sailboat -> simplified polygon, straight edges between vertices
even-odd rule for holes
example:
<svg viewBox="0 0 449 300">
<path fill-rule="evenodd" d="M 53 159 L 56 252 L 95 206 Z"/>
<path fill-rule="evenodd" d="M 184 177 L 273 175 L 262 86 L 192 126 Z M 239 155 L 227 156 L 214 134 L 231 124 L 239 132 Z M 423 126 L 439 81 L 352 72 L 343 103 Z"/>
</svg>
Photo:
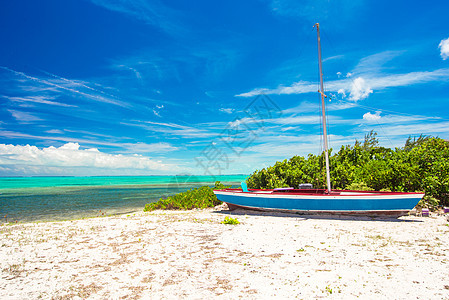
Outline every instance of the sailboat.
<svg viewBox="0 0 449 300">
<path fill-rule="evenodd" d="M 319 23 L 316 23 L 318 46 L 318 54 L 320 78 L 320 86 L 322 117 L 324 145 L 324 151 L 326 170 L 326 189 L 315 189 L 309 184 L 303 184 L 296 188 L 281 188 L 269 190 L 249 189 L 244 181 L 240 189 L 231 189 L 215 190 L 214 192 L 218 199 L 226 203 L 230 210 L 240 208 L 258 210 L 267 210 L 286 211 L 307 214 L 340 214 L 385 215 L 398 216 L 405 215 L 416 206 L 425 193 L 409 192 L 365 191 L 343 190 L 332 190 L 331 185 L 329 165 L 328 145 L 325 108 L 325 99 L 322 67 L 321 50 Z"/>
</svg>

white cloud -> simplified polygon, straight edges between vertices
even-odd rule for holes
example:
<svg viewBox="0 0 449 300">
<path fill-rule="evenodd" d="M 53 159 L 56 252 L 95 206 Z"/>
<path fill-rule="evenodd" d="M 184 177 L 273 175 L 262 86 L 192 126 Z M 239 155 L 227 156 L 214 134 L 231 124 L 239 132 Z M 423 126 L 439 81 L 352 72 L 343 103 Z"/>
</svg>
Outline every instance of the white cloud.
<svg viewBox="0 0 449 300">
<path fill-rule="evenodd" d="M 332 60 L 335 60 L 340 59 L 344 57 L 344 55 L 334 55 L 336 56 L 327 57 L 322 60 L 324 62 Z"/>
<path fill-rule="evenodd" d="M 153 112 L 155 116 L 160 117 L 161 117 L 159 111 L 158 111 L 155 109 L 153 109 Z"/>
<path fill-rule="evenodd" d="M 360 60 L 356 66 L 352 71 L 352 73 L 348 73 L 347 77 L 351 77 L 353 73 L 354 74 L 362 75 L 369 74 L 377 74 L 381 72 L 384 68 L 383 66 L 388 62 L 399 56 L 405 52 L 403 51 L 384 51 L 379 53 L 378 53 L 365 57 Z"/>
<path fill-rule="evenodd" d="M 445 60 L 448 58 L 449 58 L 449 38 L 442 40 L 439 45 L 440 50 L 440 54 L 444 61 Z"/>
<path fill-rule="evenodd" d="M 29 91 L 34 92 L 42 91 L 47 92 L 58 92 L 64 95 L 68 93 L 73 95 L 73 94 L 81 96 L 85 98 L 100 102 L 111 104 L 123 107 L 129 107 L 129 104 L 119 100 L 114 96 L 97 89 L 92 88 L 85 83 L 81 81 L 67 79 L 47 72 L 42 72 L 53 78 L 43 77 L 36 77 L 28 75 L 23 72 L 16 71 L 0 65 L 0 69 L 2 69 L 12 73 L 18 77 L 21 77 L 20 82 L 25 82 Z M 24 81 L 23 78 L 27 79 L 29 81 Z"/>
<path fill-rule="evenodd" d="M 281 131 L 285 132 L 286 131 L 296 130 L 295 131 L 299 129 L 296 127 L 282 127 L 281 130 Z"/>
<path fill-rule="evenodd" d="M 58 129 L 53 129 L 45 131 L 46 133 L 55 134 L 63 134 L 64 132 Z"/>
<path fill-rule="evenodd" d="M 45 140 L 72 143 L 78 143 L 80 142 L 84 144 L 97 145 L 120 148 L 122 153 L 160 153 L 165 153 L 169 151 L 177 151 L 179 148 L 172 146 L 168 143 L 154 143 L 150 144 L 142 143 L 124 143 L 110 142 L 106 139 L 112 138 L 110 136 L 83 131 L 63 130 L 69 132 L 75 132 L 93 135 L 98 135 L 101 139 L 84 139 L 61 136 L 41 135 L 32 135 L 24 133 L 10 131 L 0 130 L 0 137 L 25 139 L 40 140 L 40 141 Z M 57 134 L 62 134 L 63 132 L 57 129 L 47 131 L 48 133 Z M 129 149 L 133 149 L 133 152 Z"/>
<path fill-rule="evenodd" d="M 381 115 L 380 117 L 381 111 L 377 111 L 375 112 L 377 113 L 373 114 L 369 112 L 368 112 L 363 115 L 363 119 L 370 122 L 373 121 L 377 121 L 381 119 Z"/>
<path fill-rule="evenodd" d="M 128 15 L 134 19 L 138 19 L 150 25 L 156 26 L 168 33 L 174 35 L 179 35 L 185 33 L 185 26 L 181 26 L 179 23 L 179 18 L 178 14 L 167 6 L 163 5 L 162 2 L 156 1 L 135 0 L 131 1 L 125 0 L 117 0 L 113 1 L 101 0 L 92 0 L 92 3 L 110 10 Z"/>
<path fill-rule="evenodd" d="M 13 102 L 29 102 L 43 104 L 58 106 L 67 107 L 76 107 L 75 105 L 71 105 L 63 103 L 52 101 L 50 100 L 54 100 L 54 97 L 44 96 L 38 96 L 18 97 L 11 97 L 3 96 Z"/>
<path fill-rule="evenodd" d="M 298 116 L 280 117 L 280 118 L 264 120 L 264 122 L 269 122 L 274 124 L 287 125 L 296 125 L 315 124 L 319 124 L 320 122 L 320 116 L 316 115 L 311 115 L 309 116 Z"/>
<path fill-rule="evenodd" d="M 350 98 L 348 99 L 355 101 L 362 100 L 368 97 L 373 91 L 370 87 L 362 77 L 357 77 L 353 82 L 351 87 Z"/>
<path fill-rule="evenodd" d="M 176 147 L 175 147 L 168 143 L 164 142 L 149 144 L 139 142 L 134 144 L 128 143 L 123 144 L 123 147 L 128 150 L 126 150 L 126 153 L 164 153 L 178 150 L 180 148 Z"/>
<path fill-rule="evenodd" d="M 429 135 L 435 136 L 440 135 L 440 136 L 444 134 L 446 137 L 449 133 L 449 122 L 430 122 L 426 123 L 422 123 L 410 124 L 398 125 L 397 123 L 393 125 L 385 125 L 382 127 L 385 132 L 388 132 L 388 136 L 403 136 L 407 137 L 411 135 L 419 136 L 420 134 Z"/>
<path fill-rule="evenodd" d="M 354 14 L 355 10 L 360 7 L 363 1 L 357 0 L 345 1 L 337 0 L 333 1 L 325 0 L 303 0 L 299 1 L 295 0 L 271 0 L 270 5 L 273 12 L 281 16 L 285 16 L 303 19 L 307 20 L 306 24 L 312 24 L 319 20 L 320 22 L 324 22 L 329 25 L 332 24 L 332 27 L 337 27 L 342 25 L 346 19 L 351 18 Z M 338 19 L 334 17 L 338 15 Z"/>
<path fill-rule="evenodd" d="M 449 81 L 449 68 L 444 68 L 431 71 L 422 71 L 399 74 L 391 74 L 380 72 L 385 69 L 382 65 L 400 55 L 403 51 L 385 51 L 361 59 L 353 71 L 347 73 L 345 79 L 340 71 L 337 74 L 339 79 L 326 82 L 326 92 L 330 92 L 351 91 L 351 99 L 355 101 L 363 99 L 367 97 L 375 90 L 381 90 L 392 87 L 400 87 L 426 83 L 437 81 Z M 318 90 L 318 83 L 314 82 L 302 80 L 287 86 L 281 84 L 275 88 L 256 88 L 250 91 L 234 95 L 237 97 L 253 97 L 262 94 L 268 95 L 273 94 L 281 95 L 286 94 L 296 94 L 313 93 Z M 440 42 L 443 59 L 449 58 L 449 38 Z M 352 81 L 353 74 L 357 74 L 358 78 Z"/>
<path fill-rule="evenodd" d="M 27 146 L 0 144 L 0 164 L 4 167 L 9 167 L 10 172 L 15 169 L 22 170 L 27 174 L 28 165 L 32 171 L 37 167 L 42 168 L 42 173 L 46 174 L 49 168 L 63 168 L 69 173 L 71 168 L 82 168 L 90 170 L 94 173 L 99 170 L 127 170 L 131 169 L 151 172 L 152 171 L 177 171 L 177 167 L 172 165 L 153 160 L 147 157 L 135 154 L 133 155 L 109 154 L 101 152 L 97 149 L 93 148 L 82 150 L 78 143 L 68 143 L 58 148 L 52 146 L 45 148 L 39 148 L 35 146 L 25 145 Z"/>
<path fill-rule="evenodd" d="M 153 111 L 154 115 L 158 116 L 156 117 L 161 117 L 160 113 L 163 108 L 164 108 L 164 105 L 156 105 L 154 109 L 153 107 Z"/>
<path fill-rule="evenodd" d="M 164 133 L 173 136 L 180 136 L 184 138 L 206 138 L 216 136 L 216 132 L 210 132 L 204 129 L 198 129 L 194 127 L 186 126 L 173 123 L 166 123 L 147 121 L 142 122 L 138 121 L 133 121 L 137 123 L 128 123 L 122 122 L 121 124 L 129 126 L 133 126 L 142 128 L 151 132 L 155 132 Z"/>
<path fill-rule="evenodd" d="M 27 123 L 35 121 L 41 121 L 42 119 L 33 115 L 33 114 L 21 111 L 13 110 L 8 110 L 11 114 L 18 122 L 23 123 Z"/>
<path fill-rule="evenodd" d="M 342 95 L 346 89 L 351 90 L 350 97 L 351 100 L 356 101 L 367 98 L 373 91 L 363 78 L 359 77 L 354 80 L 348 79 L 330 81 L 326 83 L 327 92 L 337 92 Z M 248 92 L 236 95 L 238 97 L 251 97 L 263 94 L 279 94 L 277 95 L 286 94 L 291 94 L 316 93 L 318 89 L 317 83 L 315 83 L 304 81 L 300 81 L 288 86 L 280 86 L 275 89 L 258 88 Z M 374 79 L 375 83 L 380 82 L 377 86 L 380 90 L 382 88 L 382 84 L 388 85 L 393 84 L 389 81 L 387 82 L 380 78 L 378 80 Z M 449 71 L 447 75 L 449 78 Z"/>
<path fill-rule="evenodd" d="M 235 109 L 231 108 L 220 108 L 219 111 L 222 112 L 229 114 L 232 114 Z"/>
<path fill-rule="evenodd" d="M 256 96 L 262 94 L 299 94 L 304 93 L 317 92 L 318 88 L 317 87 L 317 83 L 314 83 L 306 81 L 301 81 L 294 83 L 290 86 L 282 86 L 282 85 L 275 89 L 257 88 L 249 92 L 243 93 L 235 96 L 242 97 L 251 97 Z"/>
<path fill-rule="evenodd" d="M 425 124 L 429 123 L 438 124 L 438 121 L 441 121 L 441 118 L 424 116 L 420 115 L 392 114 L 381 116 L 381 111 L 376 111 L 375 115 L 369 112 L 363 115 L 363 120 L 368 122 L 372 121 L 376 121 L 377 124 L 394 124 L 392 125 L 401 124 L 419 124 L 417 123 Z"/>
</svg>

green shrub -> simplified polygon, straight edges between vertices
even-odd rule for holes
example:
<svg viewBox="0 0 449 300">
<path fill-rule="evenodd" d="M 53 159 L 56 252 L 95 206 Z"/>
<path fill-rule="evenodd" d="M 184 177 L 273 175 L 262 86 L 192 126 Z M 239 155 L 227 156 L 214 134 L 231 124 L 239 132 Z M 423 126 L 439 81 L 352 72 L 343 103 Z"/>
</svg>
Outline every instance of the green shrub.
<svg viewBox="0 0 449 300">
<path fill-rule="evenodd" d="M 226 217 L 225 217 L 224 221 L 220 222 L 223 224 L 236 225 L 241 223 L 235 218 L 232 218 L 228 216 Z"/>
<path fill-rule="evenodd" d="M 373 191 L 374 189 L 367 186 L 366 183 L 362 182 L 358 183 L 353 183 L 346 187 L 346 189 L 350 190 L 361 191 Z"/>
<path fill-rule="evenodd" d="M 417 139 L 408 138 L 403 148 L 391 149 L 379 146 L 376 133 L 372 131 L 365 136 L 364 142 L 356 141 L 353 146 L 348 145 L 342 146 L 338 152 L 329 151 L 331 183 L 333 189 L 373 190 L 407 192 L 424 191 L 426 195 L 422 204 L 432 206 L 438 204 L 449 206 L 449 142 L 440 138 L 421 136 Z M 272 166 L 254 172 L 247 181 L 248 187 L 254 189 L 269 189 L 288 186 L 297 188 L 299 183 L 312 183 L 315 188 L 325 188 L 326 180 L 324 162 L 324 153 L 317 155 L 308 154 L 307 158 L 297 156 L 277 162 Z"/>
<path fill-rule="evenodd" d="M 199 188 L 195 188 L 166 198 L 165 199 L 161 198 L 159 201 L 151 203 L 147 203 L 144 208 L 145 212 L 151 211 L 159 209 L 164 210 L 188 210 L 196 208 L 202 209 L 216 206 L 221 204 L 222 202 L 217 199 L 213 192 L 214 189 L 222 189 L 231 187 L 229 186 L 225 186 L 218 181 L 215 184 L 214 188 L 203 186 Z"/>
</svg>

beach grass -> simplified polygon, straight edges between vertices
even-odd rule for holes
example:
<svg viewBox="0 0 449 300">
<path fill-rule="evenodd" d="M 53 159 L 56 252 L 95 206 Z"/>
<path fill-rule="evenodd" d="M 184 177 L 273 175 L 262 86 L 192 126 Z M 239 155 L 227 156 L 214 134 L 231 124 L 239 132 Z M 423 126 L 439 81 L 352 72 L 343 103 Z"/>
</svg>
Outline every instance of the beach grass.
<svg viewBox="0 0 449 300">
<path fill-rule="evenodd" d="M 197 208 L 200 209 L 214 207 L 223 203 L 219 200 L 218 200 L 213 192 L 214 189 L 223 189 L 231 186 L 224 186 L 221 182 L 217 181 L 214 187 L 212 188 L 208 186 L 203 186 L 199 188 L 195 188 L 166 198 L 160 198 L 160 200 L 156 202 L 146 204 L 143 211 L 147 212 L 155 210 L 189 210 Z"/>
<path fill-rule="evenodd" d="M 237 225 L 241 223 L 235 218 L 232 218 L 228 216 L 226 217 L 225 217 L 224 221 L 220 222 L 223 224 L 233 225 Z"/>
</svg>

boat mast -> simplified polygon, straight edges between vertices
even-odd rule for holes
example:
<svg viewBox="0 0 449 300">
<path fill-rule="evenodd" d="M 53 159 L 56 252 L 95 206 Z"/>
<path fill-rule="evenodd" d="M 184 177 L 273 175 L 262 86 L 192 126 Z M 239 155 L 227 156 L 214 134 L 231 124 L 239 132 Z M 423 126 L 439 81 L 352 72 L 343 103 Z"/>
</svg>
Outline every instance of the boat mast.
<svg viewBox="0 0 449 300">
<path fill-rule="evenodd" d="M 325 103 L 324 98 L 327 97 L 324 93 L 323 72 L 322 68 L 321 47 L 320 38 L 319 23 L 315 24 L 317 30 L 318 52 L 319 65 L 320 79 L 320 90 L 318 91 L 321 95 L 322 118 L 323 130 L 324 145 L 325 155 L 326 170 L 327 186 L 327 190 L 329 194 L 331 191 L 330 173 L 329 166 L 328 144 L 327 131 L 325 111 Z"/>
</svg>

